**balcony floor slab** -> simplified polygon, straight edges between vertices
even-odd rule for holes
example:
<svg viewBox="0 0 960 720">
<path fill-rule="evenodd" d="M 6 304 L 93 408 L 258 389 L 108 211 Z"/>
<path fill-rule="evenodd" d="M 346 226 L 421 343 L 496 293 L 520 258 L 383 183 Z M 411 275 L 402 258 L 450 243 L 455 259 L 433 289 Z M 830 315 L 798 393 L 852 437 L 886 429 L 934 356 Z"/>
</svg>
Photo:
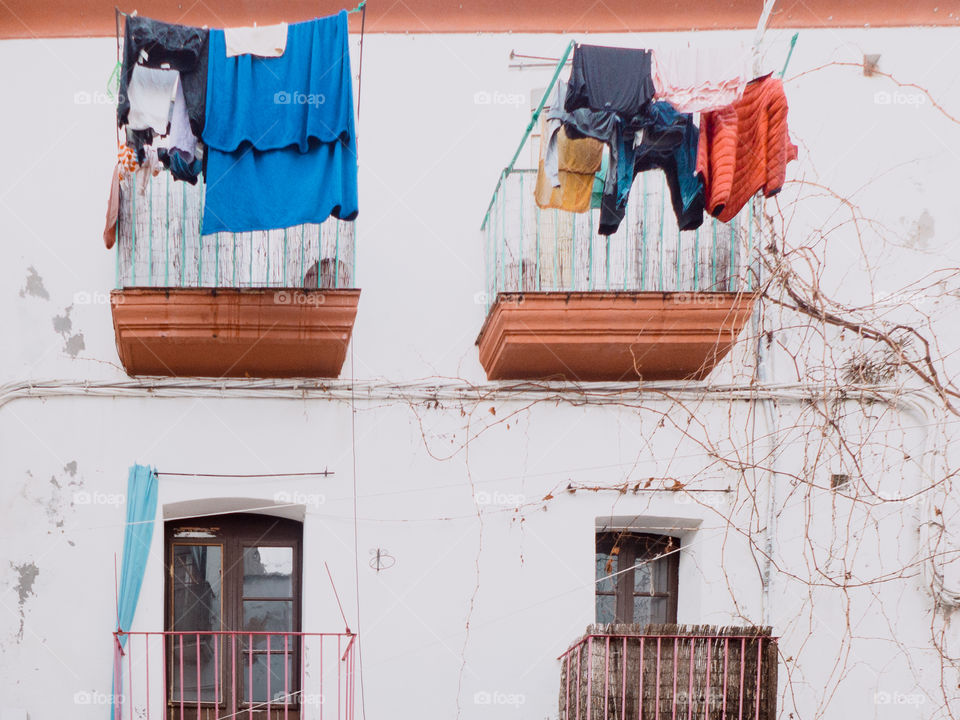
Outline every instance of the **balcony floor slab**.
<svg viewBox="0 0 960 720">
<path fill-rule="evenodd" d="M 481 362 L 489 380 L 539 380 L 606 381 L 704 379 L 728 352 L 753 311 L 754 294 L 705 292 L 687 293 L 663 292 L 536 292 L 532 293 L 502 293 L 495 299 L 477 341 Z"/>
<path fill-rule="evenodd" d="M 338 377 L 342 369 L 356 316 L 360 289 L 313 290 L 297 288 L 242 289 L 230 288 L 128 288 L 111 292 L 112 312 L 118 352 L 124 368 L 129 375 L 217 377 Z"/>
</svg>

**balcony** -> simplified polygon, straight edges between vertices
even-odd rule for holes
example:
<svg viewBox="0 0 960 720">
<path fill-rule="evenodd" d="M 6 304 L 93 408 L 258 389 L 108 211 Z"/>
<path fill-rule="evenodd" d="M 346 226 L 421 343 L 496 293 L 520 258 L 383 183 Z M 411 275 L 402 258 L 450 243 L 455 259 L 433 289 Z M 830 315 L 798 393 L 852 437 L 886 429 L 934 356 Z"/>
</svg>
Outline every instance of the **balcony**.
<svg viewBox="0 0 960 720">
<path fill-rule="evenodd" d="M 310 720 L 321 717 L 330 720 L 352 720 L 354 716 L 354 669 L 355 635 L 349 633 L 221 632 L 145 632 L 115 633 L 113 720 L 137 717 L 142 720 L 214 720 L 218 718 L 248 718 L 252 720 Z M 119 635 L 126 636 L 126 647 L 120 648 Z"/>
<path fill-rule="evenodd" d="M 354 223 L 328 219 L 325 223 L 261 232 L 200 235 L 204 187 L 171 180 L 165 172 L 138 188 L 133 177 L 122 182 L 116 253 L 116 286 L 111 301 L 118 355 L 129 375 L 240 377 L 337 377 L 341 371 L 355 320 L 360 291 L 354 288 L 355 248 Z"/>
<path fill-rule="evenodd" d="M 559 720 L 657 720 L 669 718 L 697 718 L 701 720 L 773 720 L 776 716 L 777 682 L 777 639 L 771 636 L 769 628 L 712 628 L 704 626 L 613 625 L 589 627 L 586 634 L 561 655 L 561 681 L 559 701 Z"/>
<path fill-rule="evenodd" d="M 596 235 L 599 209 L 579 214 L 538 207 L 534 200 L 535 170 L 510 170 L 502 175 L 482 227 L 486 273 L 487 316 L 477 341 L 481 363 L 489 380 L 627 381 L 704 379 L 729 351 L 751 314 L 755 299 L 755 258 L 759 240 L 751 205 L 727 225 L 708 217 L 698 231 L 682 232 L 678 229 L 662 172 L 643 172 L 634 183 L 624 221 L 613 236 Z"/>
</svg>

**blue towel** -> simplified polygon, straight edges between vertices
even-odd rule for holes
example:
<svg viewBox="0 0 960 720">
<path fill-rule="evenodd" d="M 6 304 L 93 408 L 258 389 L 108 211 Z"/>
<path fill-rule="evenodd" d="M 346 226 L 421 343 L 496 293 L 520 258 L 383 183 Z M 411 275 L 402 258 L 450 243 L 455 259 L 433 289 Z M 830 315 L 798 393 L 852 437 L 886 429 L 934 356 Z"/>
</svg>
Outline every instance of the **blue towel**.
<svg viewBox="0 0 960 720">
<path fill-rule="evenodd" d="M 356 145 L 346 12 L 289 26 L 285 53 L 275 59 L 246 55 L 227 58 L 223 30 L 210 30 L 206 125 L 202 136 L 207 148 L 207 191 L 202 233 L 266 230 L 306 223 L 321 223 L 330 215 L 346 220 L 354 219 L 358 211 Z"/>
<path fill-rule="evenodd" d="M 328 143 L 313 141 L 308 152 L 302 153 L 296 148 L 260 152 L 248 145 L 232 153 L 209 150 L 207 160 L 207 184 L 202 233 L 255 231 L 289 227 L 305 223 L 321 223 L 330 215 L 345 220 L 353 220 L 357 215 L 357 173 L 354 147 L 340 142 Z"/>
</svg>

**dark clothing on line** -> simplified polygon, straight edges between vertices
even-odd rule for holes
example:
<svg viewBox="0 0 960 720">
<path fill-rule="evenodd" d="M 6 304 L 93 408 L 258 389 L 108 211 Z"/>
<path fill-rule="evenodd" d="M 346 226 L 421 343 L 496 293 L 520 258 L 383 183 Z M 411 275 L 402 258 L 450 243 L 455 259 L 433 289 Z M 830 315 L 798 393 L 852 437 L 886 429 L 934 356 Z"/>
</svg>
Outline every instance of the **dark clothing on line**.
<svg viewBox="0 0 960 720">
<path fill-rule="evenodd" d="M 679 114 L 668 102 L 656 102 L 649 106 L 643 120 L 641 145 L 635 149 L 632 175 L 629 181 L 631 185 L 637 173 L 660 168 L 664 172 L 678 226 L 683 231 L 693 230 L 702 225 L 705 199 L 702 180 L 695 174 L 699 133 L 691 114 Z M 605 193 L 601 206 L 599 234 L 608 235 L 615 233 L 625 214 L 626 202 L 618 203 L 613 196 Z"/>
<path fill-rule="evenodd" d="M 569 138 L 576 139 L 587 137 L 596 139 L 608 145 L 610 152 L 610 163 L 604 186 L 604 193 L 617 193 L 617 171 L 620 159 L 622 124 L 621 120 L 615 113 L 602 111 L 595 111 L 588 108 L 580 108 L 571 112 L 562 113 L 563 126 Z"/>
<path fill-rule="evenodd" d="M 577 44 L 574 49 L 571 74 L 564 105 L 567 112 L 586 107 L 595 110 L 603 110 L 630 116 L 637 114 L 641 108 L 653 98 L 655 91 L 651 73 L 651 54 L 649 50 L 586 45 Z"/>
<path fill-rule="evenodd" d="M 611 234 L 619 224 L 619 219 L 613 224 L 618 208 L 621 216 L 628 199 L 634 173 L 635 157 L 634 138 L 637 131 L 649 124 L 646 112 L 656 91 L 651 76 L 651 54 L 649 50 L 616 48 L 578 44 L 574 49 L 572 70 L 564 105 L 563 125 L 570 137 L 593 137 L 606 143 L 609 148 L 610 162 L 604 185 L 604 195 L 601 204 L 600 234 Z M 612 223 L 613 230 L 605 232 Z"/>
<path fill-rule="evenodd" d="M 154 133 L 152 129 L 148 128 L 144 130 L 132 130 L 128 127 L 125 132 L 127 146 L 135 151 L 138 164 L 143 164 L 145 160 L 145 147 L 153 144 L 154 138 Z"/>
<path fill-rule="evenodd" d="M 187 182 L 192 185 L 196 184 L 202 170 L 202 162 L 200 158 L 189 159 L 186 153 L 179 149 L 158 148 L 157 153 L 158 159 L 170 172 L 174 179 Z"/>
<path fill-rule="evenodd" d="M 121 72 L 117 113 L 119 126 L 126 125 L 130 107 L 127 92 L 134 66 L 139 62 L 141 51 L 145 51 L 147 56 L 142 64 L 152 68 L 158 68 L 166 62 L 171 69 L 179 71 L 182 88 L 192 131 L 197 137 L 201 136 L 204 126 L 205 116 L 209 30 L 167 23 L 140 16 L 127 16 L 125 27 L 123 63 Z"/>
</svg>

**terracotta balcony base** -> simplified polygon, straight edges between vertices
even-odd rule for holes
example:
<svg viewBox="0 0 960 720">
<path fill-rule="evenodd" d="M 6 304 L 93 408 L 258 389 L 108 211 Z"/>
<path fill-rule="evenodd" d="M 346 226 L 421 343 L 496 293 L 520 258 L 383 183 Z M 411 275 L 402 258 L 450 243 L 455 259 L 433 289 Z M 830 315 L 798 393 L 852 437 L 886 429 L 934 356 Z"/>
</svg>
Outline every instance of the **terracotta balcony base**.
<svg viewBox="0 0 960 720">
<path fill-rule="evenodd" d="M 489 380 L 528 379 L 582 381 L 616 381 L 703 379 L 730 349 L 751 314 L 755 298 L 752 294 L 722 293 L 600 292 L 540 292 L 517 294 L 500 294 L 489 312 L 477 342 L 481 361 Z"/>
<path fill-rule="evenodd" d="M 126 288 L 110 293 L 118 353 L 124 368 L 130 375 L 217 377 L 339 377 L 356 316 L 360 290 L 164 288 Z"/>
</svg>

